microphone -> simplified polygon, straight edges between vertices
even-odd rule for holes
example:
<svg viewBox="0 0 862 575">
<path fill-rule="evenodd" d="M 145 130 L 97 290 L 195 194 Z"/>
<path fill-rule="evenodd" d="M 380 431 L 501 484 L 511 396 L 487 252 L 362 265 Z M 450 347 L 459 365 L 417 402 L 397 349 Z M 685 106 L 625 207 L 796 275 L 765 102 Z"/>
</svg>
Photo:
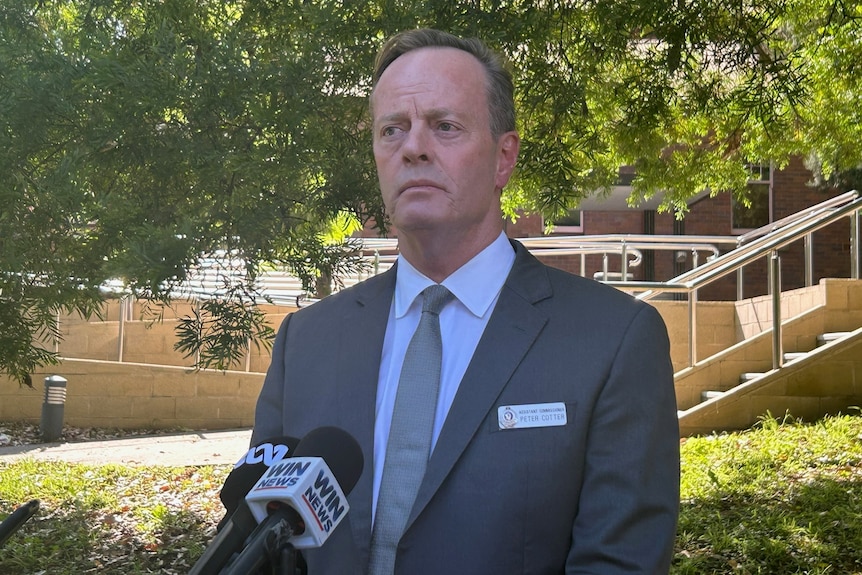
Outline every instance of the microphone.
<svg viewBox="0 0 862 575">
<path fill-rule="evenodd" d="M 0 547 L 2 547 L 12 534 L 22 527 L 24 523 L 28 520 L 38 511 L 40 504 L 40 500 L 32 500 L 27 503 L 20 506 L 14 511 L 4 520 L 0 524 Z"/>
<path fill-rule="evenodd" d="M 219 524 L 218 529 L 220 531 L 232 515 L 244 501 L 244 497 L 262 475 L 273 463 L 292 456 L 300 441 L 298 438 L 287 436 L 264 439 L 260 444 L 251 447 L 235 464 L 233 469 L 227 477 L 221 490 L 219 496 L 227 512 L 225 516 Z"/>
<path fill-rule="evenodd" d="M 320 547 L 344 518 L 349 509 L 346 496 L 354 487 L 363 469 L 364 459 L 358 442 L 348 432 L 336 427 L 321 427 L 312 431 L 302 439 L 292 458 L 276 463 L 267 470 L 245 498 L 251 512 L 260 523 L 246 546 L 230 567 L 229 575 L 238 575 L 255 573 L 268 562 L 283 563 L 290 560 L 293 549 Z"/>
<path fill-rule="evenodd" d="M 275 464 L 292 455 L 301 440 L 293 437 L 285 436 L 265 440 L 259 444 L 251 447 L 236 463 L 233 470 L 227 477 L 220 493 L 220 499 L 228 512 L 218 525 L 218 534 L 210 543 L 204 553 L 194 565 L 188 575 L 213 575 L 219 573 L 235 553 L 239 553 L 248 538 L 254 531 L 258 523 L 246 504 L 244 496 L 271 465 Z"/>
</svg>

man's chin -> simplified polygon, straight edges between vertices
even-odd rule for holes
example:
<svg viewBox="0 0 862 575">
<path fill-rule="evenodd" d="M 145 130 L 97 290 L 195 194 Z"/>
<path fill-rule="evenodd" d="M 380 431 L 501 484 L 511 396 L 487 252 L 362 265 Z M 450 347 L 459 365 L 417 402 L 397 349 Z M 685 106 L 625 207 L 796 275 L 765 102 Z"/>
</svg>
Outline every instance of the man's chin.
<svg viewBox="0 0 862 575">
<path fill-rule="evenodd" d="M 449 233 L 452 227 L 452 217 L 435 216 L 426 212 L 421 214 L 411 214 L 410 216 L 391 220 L 395 227 L 402 234 L 412 234 Z"/>
</svg>

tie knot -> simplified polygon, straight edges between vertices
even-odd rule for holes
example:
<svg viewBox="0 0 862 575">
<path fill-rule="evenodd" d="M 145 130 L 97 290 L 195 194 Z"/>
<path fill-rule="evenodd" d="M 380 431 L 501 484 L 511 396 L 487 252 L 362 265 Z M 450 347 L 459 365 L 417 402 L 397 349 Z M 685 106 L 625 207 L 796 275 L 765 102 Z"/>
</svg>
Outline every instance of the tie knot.
<svg viewBox="0 0 862 575">
<path fill-rule="evenodd" d="M 442 309 L 454 296 L 447 288 L 438 284 L 427 287 L 422 293 L 423 297 L 423 313 L 428 312 L 435 314 L 439 314 Z"/>
</svg>

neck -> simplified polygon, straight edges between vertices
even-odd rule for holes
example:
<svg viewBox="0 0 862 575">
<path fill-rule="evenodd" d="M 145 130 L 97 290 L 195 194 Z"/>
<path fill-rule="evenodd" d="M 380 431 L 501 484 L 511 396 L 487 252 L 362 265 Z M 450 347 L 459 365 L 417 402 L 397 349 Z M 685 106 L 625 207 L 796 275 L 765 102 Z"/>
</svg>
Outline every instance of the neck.
<svg viewBox="0 0 862 575">
<path fill-rule="evenodd" d="M 438 234 L 432 237 L 417 237 L 417 233 L 399 234 L 399 250 L 402 256 L 415 268 L 424 275 L 439 284 L 496 240 L 502 230 L 500 229 L 493 233 L 465 238 L 442 237 Z"/>
</svg>

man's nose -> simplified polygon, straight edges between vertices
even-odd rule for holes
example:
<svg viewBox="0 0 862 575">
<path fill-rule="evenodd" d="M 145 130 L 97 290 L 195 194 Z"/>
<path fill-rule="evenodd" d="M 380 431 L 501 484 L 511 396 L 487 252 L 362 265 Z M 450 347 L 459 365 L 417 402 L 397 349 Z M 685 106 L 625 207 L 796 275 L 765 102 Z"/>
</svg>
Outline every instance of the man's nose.
<svg viewBox="0 0 862 575">
<path fill-rule="evenodd" d="M 428 162 L 431 156 L 430 139 L 430 135 L 429 131 L 426 127 L 418 126 L 413 126 L 407 134 L 402 149 L 404 160 L 411 163 L 416 162 Z"/>
</svg>

